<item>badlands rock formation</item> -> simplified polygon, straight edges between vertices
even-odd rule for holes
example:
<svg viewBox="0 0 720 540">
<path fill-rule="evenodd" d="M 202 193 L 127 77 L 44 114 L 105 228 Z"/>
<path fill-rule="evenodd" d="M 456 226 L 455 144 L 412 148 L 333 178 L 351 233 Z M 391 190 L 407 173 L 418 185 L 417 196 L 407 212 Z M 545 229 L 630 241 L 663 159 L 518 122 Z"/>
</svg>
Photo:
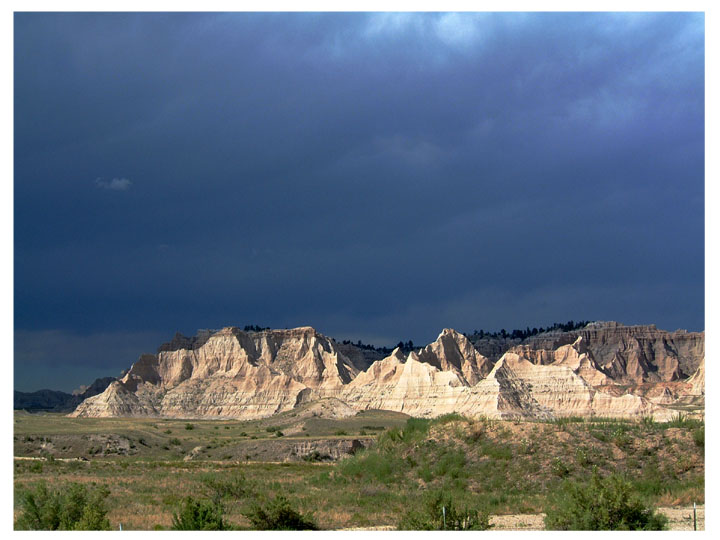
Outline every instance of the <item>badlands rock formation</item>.
<svg viewBox="0 0 720 540">
<path fill-rule="evenodd" d="M 540 335 L 526 340 L 525 344 L 533 349 L 554 350 L 561 346 L 574 342 L 578 337 L 582 337 L 588 350 L 602 370 L 618 384 L 639 384 L 649 382 L 663 382 L 687 379 L 696 371 L 700 363 L 704 358 L 704 334 L 700 332 L 687 332 L 683 330 L 672 332 L 657 329 L 655 325 L 625 326 L 616 322 L 590 323 L 581 330 Z"/>
<path fill-rule="evenodd" d="M 651 327 L 624 327 L 614 322 L 556 336 L 538 336 L 512 348 L 494 361 L 481 354 L 464 335 L 450 329 L 443 330 L 434 343 L 406 355 L 399 349 L 372 363 L 352 346 L 342 346 L 307 326 L 290 330 L 244 331 L 231 327 L 216 331 L 202 331 L 194 339 L 179 335 L 160 347 L 156 355 L 142 355 L 124 377 L 111 383 L 103 393 L 84 400 L 71 415 L 75 416 L 157 416 L 191 418 L 262 418 L 321 399 L 342 405 L 345 415 L 350 410 L 385 409 L 417 416 L 433 416 L 452 412 L 501 418 L 549 418 L 570 415 L 632 417 L 652 415 L 657 419 L 669 418 L 673 411 L 666 406 L 686 396 L 700 396 L 704 391 L 704 343 L 702 334 L 666 333 Z"/>
</svg>

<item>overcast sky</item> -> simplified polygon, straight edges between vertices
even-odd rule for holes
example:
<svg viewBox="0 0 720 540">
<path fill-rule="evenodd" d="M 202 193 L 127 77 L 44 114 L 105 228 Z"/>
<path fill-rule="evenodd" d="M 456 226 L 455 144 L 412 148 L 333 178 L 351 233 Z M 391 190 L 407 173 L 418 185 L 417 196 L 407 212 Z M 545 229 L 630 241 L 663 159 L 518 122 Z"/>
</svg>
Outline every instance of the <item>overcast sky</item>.
<svg viewBox="0 0 720 540">
<path fill-rule="evenodd" d="M 656 323 L 662 329 L 704 330 L 704 16 L 700 14 L 88 14 L 15 14 L 15 138 L 14 233 L 15 389 L 72 389 L 99 376 L 115 375 L 178 331 L 193 335 L 197 329 L 252 324 L 277 328 L 310 325 L 327 335 L 387 346 L 404 339 L 427 344 L 446 326 L 462 331 L 524 328 L 570 320 L 615 320 L 628 324 Z"/>
</svg>

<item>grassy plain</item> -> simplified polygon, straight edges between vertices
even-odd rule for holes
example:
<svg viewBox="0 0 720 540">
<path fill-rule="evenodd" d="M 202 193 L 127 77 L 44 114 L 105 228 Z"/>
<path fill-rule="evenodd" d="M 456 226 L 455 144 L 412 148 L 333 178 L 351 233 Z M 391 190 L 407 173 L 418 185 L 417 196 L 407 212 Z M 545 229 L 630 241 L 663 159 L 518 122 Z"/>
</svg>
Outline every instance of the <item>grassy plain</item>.
<svg viewBox="0 0 720 540">
<path fill-rule="evenodd" d="M 184 496 L 212 497 L 217 483 L 242 484 L 250 495 L 223 498 L 227 520 L 240 528 L 250 525 L 242 514 L 257 497 L 287 496 L 299 511 L 312 513 L 322 529 L 395 526 L 405 512 L 419 503 L 419 494 L 430 489 L 442 489 L 458 500 L 480 504 L 493 514 L 536 514 L 544 510 L 548 493 L 555 492 L 564 481 L 587 479 L 595 467 L 601 474 L 624 473 L 638 492 L 655 506 L 673 506 L 704 502 L 704 423 L 680 416 L 670 423 L 569 419 L 552 422 L 470 420 L 453 414 L 433 420 L 411 419 L 405 415 L 383 411 L 369 411 L 344 419 L 286 414 L 258 421 L 69 418 L 55 414 L 15 413 L 15 485 L 16 491 L 44 479 L 50 486 L 72 482 L 104 484 L 110 489 L 108 518 L 115 529 L 122 523 L 125 530 L 168 528 Z M 328 446 L 349 439 L 365 441 L 368 448 L 337 462 L 304 461 L 294 450 L 300 444 L 319 441 Z"/>
</svg>

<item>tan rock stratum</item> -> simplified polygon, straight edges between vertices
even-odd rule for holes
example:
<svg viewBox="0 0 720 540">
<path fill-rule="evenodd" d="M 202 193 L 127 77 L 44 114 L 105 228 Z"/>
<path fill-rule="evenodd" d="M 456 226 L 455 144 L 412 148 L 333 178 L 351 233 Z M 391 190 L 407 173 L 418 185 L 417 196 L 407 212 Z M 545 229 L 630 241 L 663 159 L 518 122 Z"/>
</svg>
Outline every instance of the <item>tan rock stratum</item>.
<svg viewBox="0 0 720 540">
<path fill-rule="evenodd" d="M 290 410 L 302 404 L 323 399 L 324 407 L 331 403 L 344 416 L 365 409 L 386 409 L 424 418 L 454 412 L 468 415 L 501 418 L 550 418 L 568 416 L 653 417 L 660 420 L 672 417 L 671 404 L 682 398 L 704 396 L 704 340 L 702 334 L 677 332 L 672 334 L 649 327 L 626 327 L 613 323 L 594 325 L 572 335 L 572 343 L 559 344 L 545 338 L 511 348 L 494 362 L 479 353 L 463 334 L 445 328 L 434 343 L 406 355 L 399 349 L 367 366 L 359 353 L 346 344 L 341 345 L 310 327 L 248 332 L 230 326 L 219 331 L 204 331 L 191 339 L 178 335 L 153 354 L 144 354 L 121 379 L 112 382 L 104 392 L 84 400 L 70 416 L 105 417 L 128 416 L 140 417 L 223 418 L 255 419 Z M 693 376 L 681 378 L 687 370 Z"/>
</svg>

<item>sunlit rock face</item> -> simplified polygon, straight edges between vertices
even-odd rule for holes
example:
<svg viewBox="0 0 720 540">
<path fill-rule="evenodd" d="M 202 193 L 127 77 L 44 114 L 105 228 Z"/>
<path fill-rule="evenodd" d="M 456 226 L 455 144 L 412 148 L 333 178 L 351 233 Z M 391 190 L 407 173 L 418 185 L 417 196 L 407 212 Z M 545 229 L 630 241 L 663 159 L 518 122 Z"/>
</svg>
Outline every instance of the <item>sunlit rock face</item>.
<svg viewBox="0 0 720 540">
<path fill-rule="evenodd" d="M 355 377 L 358 371 L 346 357 L 336 351 L 332 341 L 308 327 L 294 329 L 257 332 L 244 332 L 235 328 L 225 328 L 201 340 L 176 340 L 161 347 L 157 355 L 143 355 L 123 378 L 113 383 L 104 393 L 82 403 L 72 415 L 78 416 L 159 416 L 193 418 L 211 417 L 258 418 L 291 409 L 311 391 L 320 396 L 332 394 Z"/>
<path fill-rule="evenodd" d="M 703 359 L 695 372 L 687 381 L 687 386 L 685 390 L 686 395 L 693 396 L 705 396 L 705 362 L 703 357 Z"/>
<path fill-rule="evenodd" d="M 494 363 L 478 352 L 463 334 L 445 328 L 432 344 L 406 355 L 398 348 L 386 357 L 370 363 L 366 355 L 361 356 L 350 346 L 342 346 L 309 327 L 249 332 L 230 327 L 217 331 L 203 331 L 191 339 L 177 334 L 171 342 L 161 345 L 157 354 L 142 355 L 124 377 L 110 384 L 104 392 L 83 401 L 71 415 L 101 417 L 123 416 L 195 418 L 261 418 L 292 409 L 301 404 L 329 397 L 346 410 L 384 409 L 425 417 L 454 412 L 469 415 L 502 418 L 550 418 L 563 416 L 670 417 L 671 411 L 665 407 L 682 398 L 704 396 L 704 346 L 703 333 L 663 332 L 651 327 L 624 327 L 615 323 L 607 323 L 553 338 L 532 339 L 507 351 Z"/>
</svg>

